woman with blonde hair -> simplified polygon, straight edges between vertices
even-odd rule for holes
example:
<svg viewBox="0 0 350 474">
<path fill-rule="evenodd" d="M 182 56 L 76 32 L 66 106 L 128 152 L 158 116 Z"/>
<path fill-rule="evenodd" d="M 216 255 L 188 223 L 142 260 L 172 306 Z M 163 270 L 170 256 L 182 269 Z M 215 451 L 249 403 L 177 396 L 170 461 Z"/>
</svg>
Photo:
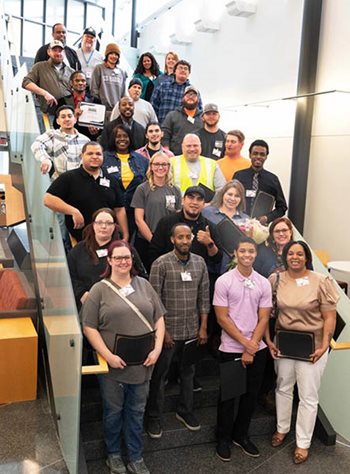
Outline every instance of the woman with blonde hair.
<svg viewBox="0 0 350 474">
<path fill-rule="evenodd" d="M 164 73 L 159 75 L 156 80 L 154 86 L 155 84 L 155 87 L 159 86 L 163 81 L 167 80 L 173 75 L 174 71 L 174 67 L 177 62 L 179 58 L 178 54 L 172 51 L 170 51 L 165 55 L 165 60 Z"/>
<path fill-rule="evenodd" d="M 146 174 L 147 180 L 138 186 L 134 194 L 131 205 L 134 208 L 136 224 L 138 229 L 138 233 L 135 242 L 135 246 L 142 258 L 145 266 L 149 272 L 148 248 L 154 232 L 159 220 L 163 217 L 181 208 L 181 192 L 179 188 L 172 184 L 172 177 L 169 157 L 161 151 L 154 154 L 150 160 L 149 167 Z"/>
</svg>

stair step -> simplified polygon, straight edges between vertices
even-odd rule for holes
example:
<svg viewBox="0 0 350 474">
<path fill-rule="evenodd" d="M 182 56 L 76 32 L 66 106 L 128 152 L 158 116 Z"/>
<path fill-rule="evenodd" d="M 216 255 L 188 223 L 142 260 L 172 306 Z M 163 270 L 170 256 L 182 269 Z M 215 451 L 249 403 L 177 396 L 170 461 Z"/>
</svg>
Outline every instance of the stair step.
<svg viewBox="0 0 350 474">
<path fill-rule="evenodd" d="M 163 436 L 159 439 L 151 439 L 144 433 L 145 453 L 183 447 L 191 445 L 199 445 L 215 441 L 216 407 L 206 407 L 195 410 L 196 416 L 201 425 L 201 430 L 195 432 L 191 432 L 182 425 L 175 417 L 174 412 L 164 414 L 163 431 Z M 105 457 L 105 450 L 103 438 L 102 422 L 95 421 L 90 423 L 86 423 L 81 426 L 81 432 L 86 459 L 87 461 L 99 459 Z M 255 435 L 271 434 L 275 428 L 275 420 L 273 416 L 267 414 L 262 410 L 258 409 L 255 414 L 251 423 L 250 432 Z"/>
</svg>

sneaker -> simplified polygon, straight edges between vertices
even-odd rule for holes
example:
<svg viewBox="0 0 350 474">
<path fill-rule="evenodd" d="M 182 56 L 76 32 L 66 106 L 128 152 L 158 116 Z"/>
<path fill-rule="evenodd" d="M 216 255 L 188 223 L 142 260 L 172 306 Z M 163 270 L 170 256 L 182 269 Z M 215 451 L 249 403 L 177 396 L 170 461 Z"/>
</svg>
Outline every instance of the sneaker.
<svg viewBox="0 0 350 474">
<path fill-rule="evenodd" d="M 109 468 L 111 473 L 116 474 L 126 474 L 126 468 L 122 459 L 120 455 L 115 455 L 116 454 L 109 455 L 106 461 L 106 463 Z"/>
<path fill-rule="evenodd" d="M 176 418 L 180 421 L 191 431 L 196 431 L 200 430 L 201 426 L 200 425 L 196 419 L 193 413 L 189 413 L 183 414 L 176 413 Z"/>
<path fill-rule="evenodd" d="M 127 468 L 129 473 L 138 474 L 150 474 L 150 472 L 145 463 L 142 457 L 140 460 L 128 463 Z"/>
<path fill-rule="evenodd" d="M 198 392 L 202 391 L 202 386 L 198 380 L 199 379 L 194 378 L 193 383 L 193 392 Z"/>
<path fill-rule="evenodd" d="M 157 439 L 161 437 L 162 435 L 162 430 L 161 425 L 159 420 L 154 418 L 149 418 L 147 422 L 147 429 L 146 431 L 149 436 L 154 439 Z"/>
<path fill-rule="evenodd" d="M 216 448 L 216 454 L 218 458 L 225 462 L 227 462 L 231 461 L 231 451 L 229 443 L 225 440 L 219 440 L 217 445 Z"/>
<path fill-rule="evenodd" d="M 248 437 L 245 438 L 232 440 L 233 444 L 240 447 L 245 454 L 252 457 L 259 457 L 260 455 L 258 448 L 254 445 Z"/>
</svg>

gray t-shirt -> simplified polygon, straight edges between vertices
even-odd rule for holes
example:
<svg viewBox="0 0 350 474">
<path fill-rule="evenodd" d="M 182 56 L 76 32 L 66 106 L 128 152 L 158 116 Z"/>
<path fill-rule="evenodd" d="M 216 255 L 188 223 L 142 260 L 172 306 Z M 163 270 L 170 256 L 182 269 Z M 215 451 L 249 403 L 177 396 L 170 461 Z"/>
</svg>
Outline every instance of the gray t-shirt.
<svg viewBox="0 0 350 474">
<path fill-rule="evenodd" d="M 98 64 L 93 70 L 90 82 L 90 88 L 92 96 L 100 99 L 102 104 L 106 106 L 106 111 L 111 111 L 116 103 L 125 95 L 125 85 L 127 74 L 123 70 L 118 67 L 113 69 L 106 67 L 104 63 L 102 64 Z"/>
<path fill-rule="evenodd" d="M 82 310 L 82 317 L 83 325 L 98 330 L 101 336 L 109 350 L 113 351 L 114 347 L 116 334 L 133 335 L 131 336 L 141 335 L 149 332 L 149 328 L 143 323 L 134 311 L 130 308 L 128 304 L 103 282 L 98 282 L 91 288 L 88 298 L 84 304 Z M 148 281 L 140 277 L 134 277 L 131 282 L 131 286 L 135 292 L 130 293 L 127 297 L 140 311 L 153 327 L 158 319 L 164 315 L 166 311 L 157 294 Z M 144 367 L 142 364 L 137 366 L 131 366 L 120 369 L 109 368 L 109 376 L 114 379 L 124 383 L 137 384 L 142 383 L 150 379 L 153 367 Z M 119 287 L 109 280 L 113 284 L 119 289 Z"/>
<path fill-rule="evenodd" d="M 152 191 L 148 182 L 144 182 L 138 186 L 135 192 L 131 203 L 131 207 L 144 209 L 144 220 L 153 233 L 156 228 L 158 223 L 161 218 L 170 214 L 177 210 L 181 209 L 181 202 L 182 198 L 180 189 L 176 186 L 167 185 L 160 187 L 156 186 L 154 190 Z"/>
</svg>

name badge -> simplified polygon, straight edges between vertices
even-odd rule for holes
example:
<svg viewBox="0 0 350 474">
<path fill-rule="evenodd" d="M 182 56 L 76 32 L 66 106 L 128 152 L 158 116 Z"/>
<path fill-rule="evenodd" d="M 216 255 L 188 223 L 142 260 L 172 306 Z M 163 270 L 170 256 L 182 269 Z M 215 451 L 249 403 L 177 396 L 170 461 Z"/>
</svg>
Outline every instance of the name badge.
<svg viewBox="0 0 350 474">
<path fill-rule="evenodd" d="M 108 249 L 97 249 L 96 252 L 97 256 L 100 258 L 104 257 L 108 255 Z"/>
<path fill-rule="evenodd" d="M 246 190 L 246 197 L 253 198 L 257 197 L 256 196 L 256 191 L 254 190 Z"/>
<path fill-rule="evenodd" d="M 220 148 L 220 150 L 223 146 L 223 141 L 221 140 L 216 140 L 214 145 L 216 148 Z"/>
<path fill-rule="evenodd" d="M 300 287 L 309 285 L 310 284 L 309 279 L 307 276 L 306 277 L 300 278 L 295 280 L 297 285 L 298 286 Z"/>
<path fill-rule="evenodd" d="M 199 177 L 199 175 L 193 172 L 189 172 L 188 175 L 190 179 L 196 179 L 196 181 Z"/>
<path fill-rule="evenodd" d="M 192 281 L 191 273 L 190 273 L 186 271 L 185 272 L 181 272 L 181 277 L 182 281 Z"/>
<path fill-rule="evenodd" d="M 131 285 L 128 285 L 124 287 L 119 290 L 123 296 L 127 297 L 128 296 L 134 292 L 135 292 L 135 291 Z"/>
<path fill-rule="evenodd" d="M 90 79 L 92 75 L 91 71 L 86 70 L 85 73 L 86 78 L 89 79 Z"/>
<path fill-rule="evenodd" d="M 107 172 L 110 174 L 113 173 L 120 171 L 119 170 L 118 166 L 111 166 L 107 168 Z"/>
<path fill-rule="evenodd" d="M 212 151 L 212 155 L 219 157 L 221 157 L 221 150 L 216 148 L 215 147 Z"/>
<path fill-rule="evenodd" d="M 166 197 L 165 195 L 166 201 L 166 209 L 170 210 L 174 210 L 175 208 L 175 201 L 176 203 L 175 196 L 173 195 L 167 195 Z"/>
<path fill-rule="evenodd" d="M 190 116 L 188 116 L 187 119 L 192 125 L 193 123 L 194 125 L 195 121 L 194 117 Z"/>
<path fill-rule="evenodd" d="M 251 289 L 253 289 L 255 286 L 255 282 L 249 278 L 247 278 L 244 282 L 244 287 Z"/>
<path fill-rule="evenodd" d="M 110 180 L 106 178 L 100 178 L 100 183 L 98 183 L 102 186 L 108 187 L 109 189 L 110 185 Z"/>
</svg>

